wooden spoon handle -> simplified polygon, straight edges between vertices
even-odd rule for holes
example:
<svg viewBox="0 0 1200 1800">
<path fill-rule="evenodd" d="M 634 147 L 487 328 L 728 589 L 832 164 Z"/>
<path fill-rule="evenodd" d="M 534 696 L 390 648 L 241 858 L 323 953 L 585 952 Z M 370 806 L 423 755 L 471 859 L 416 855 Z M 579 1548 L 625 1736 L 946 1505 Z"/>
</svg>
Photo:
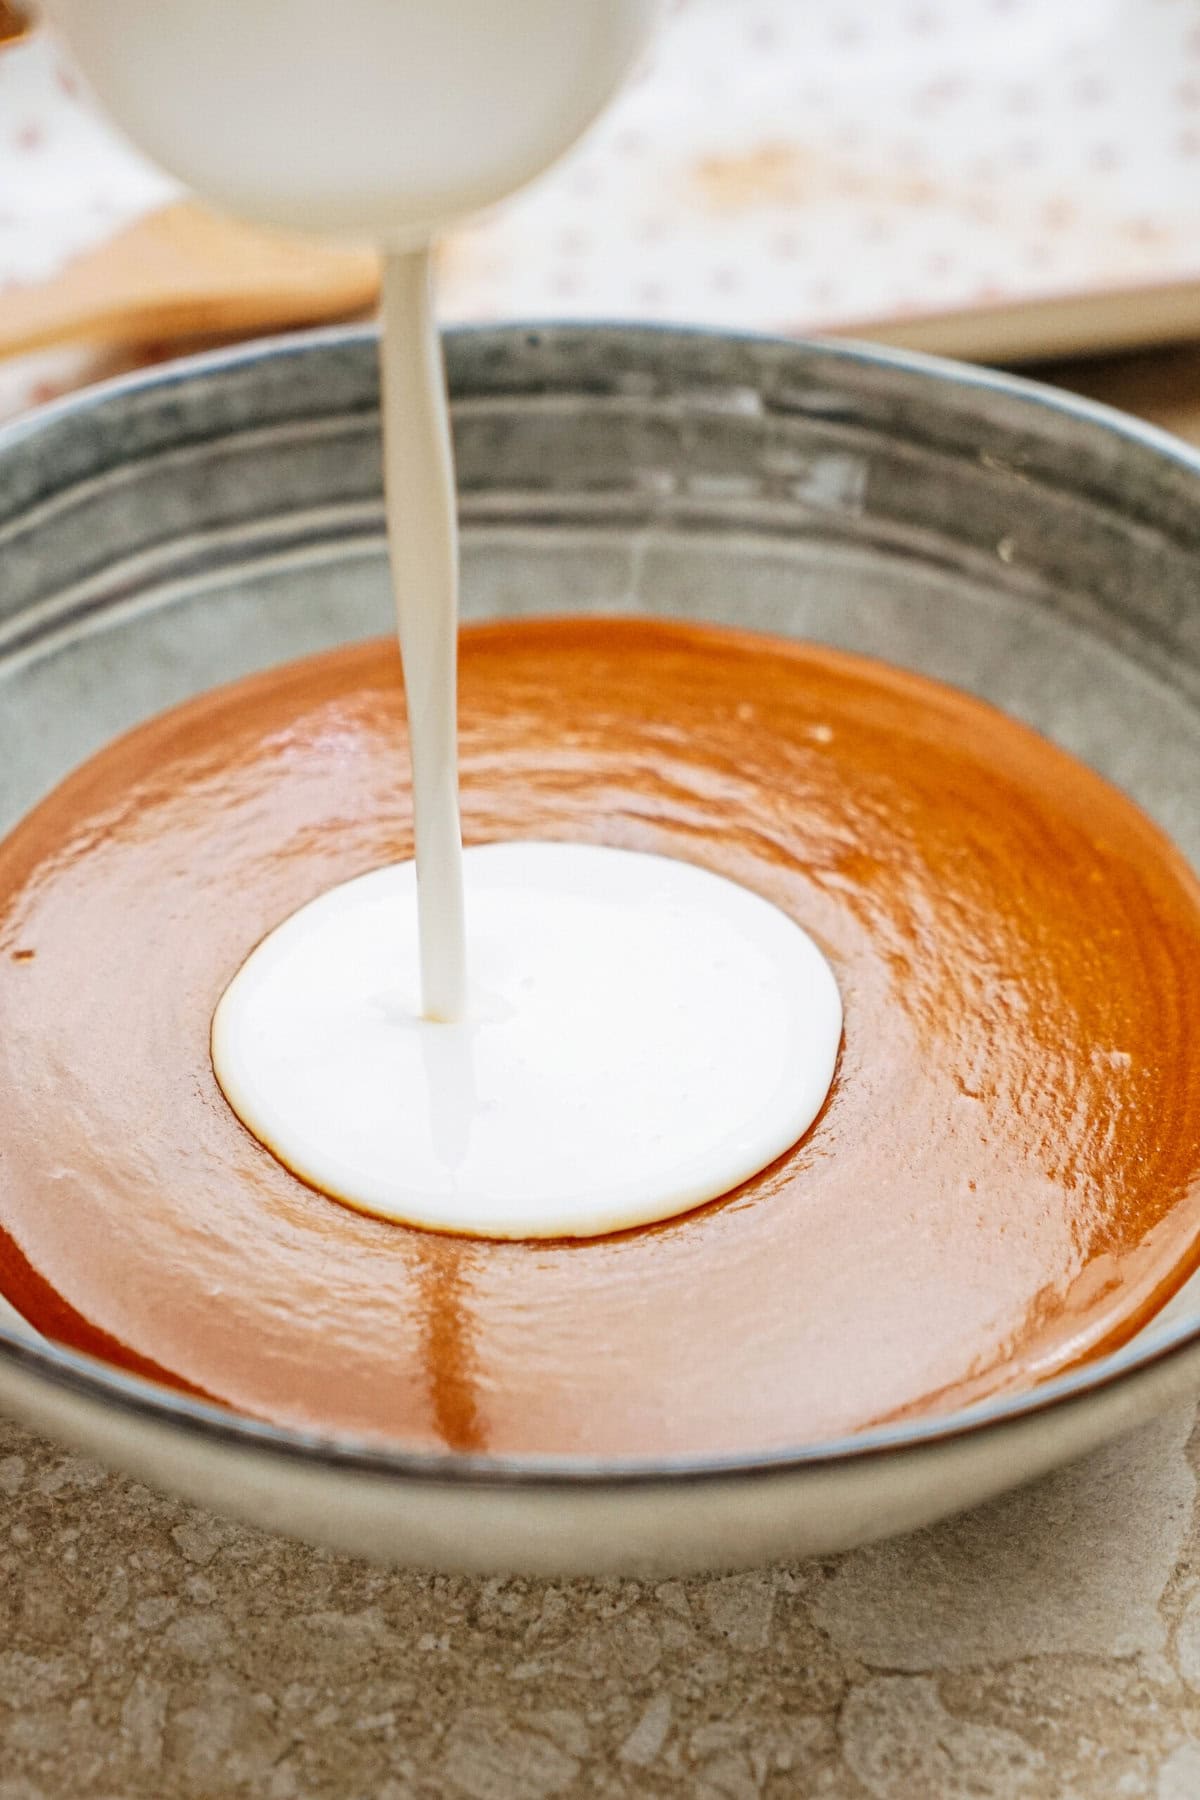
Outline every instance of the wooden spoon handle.
<svg viewBox="0 0 1200 1800">
<path fill-rule="evenodd" d="M 25 7 L 12 3 L 8 0 L 0 0 L 0 48 L 17 41 L 25 36 L 32 28 L 32 22 Z"/>
<path fill-rule="evenodd" d="M 379 263 L 375 252 L 277 236 L 216 216 L 191 202 L 179 202 L 140 219 L 108 241 L 76 258 L 50 279 L 0 292 L 0 356 L 67 342 L 133 342 L 190 336 L 233 335 L 346 316 L 370 308 L 378 293 Z"/>
</svg>

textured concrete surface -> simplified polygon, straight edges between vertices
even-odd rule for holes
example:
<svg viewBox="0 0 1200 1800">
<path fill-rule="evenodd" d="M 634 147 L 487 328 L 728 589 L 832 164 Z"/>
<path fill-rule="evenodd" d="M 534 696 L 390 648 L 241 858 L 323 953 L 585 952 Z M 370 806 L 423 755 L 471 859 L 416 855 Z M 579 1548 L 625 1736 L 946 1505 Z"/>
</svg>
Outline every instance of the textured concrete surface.
<svg viewBox="0 0 1200 1800">
<path fill-rule="evenodd" d="M 1200 1426 L 1179 1412 L 1041 1485 L 924 1533 L 829 1560 L 730 1577 L 659 1583 L 444 1579 L 393 1572 L 234 1526 L 149 1492 L 5 1424 L 0 1431 L 0 1800 L 186 1800 L 249 1796 L 272 1800 L 539 1800 L 543 1796 L 679 1795 L 711 1800 L 810 1795 L 841 1800 L 1196 1800 L 1200 1795 Z"/>
</svg>

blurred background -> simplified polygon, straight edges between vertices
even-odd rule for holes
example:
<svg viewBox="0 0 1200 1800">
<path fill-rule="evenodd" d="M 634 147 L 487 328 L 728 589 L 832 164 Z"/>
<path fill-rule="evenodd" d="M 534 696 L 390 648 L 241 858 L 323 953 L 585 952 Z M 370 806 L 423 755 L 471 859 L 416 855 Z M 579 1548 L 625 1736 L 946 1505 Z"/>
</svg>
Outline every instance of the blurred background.
<svg viewBox="0 0 1200 1800">
<path fill-rule="evenodd" d="M 652 50 L 612 110 L 565 162 L 506 207 L 447 238 L 440 253 L 441 310 L 446 323 L 510 317 L 644 318 L 794 333 L 836 332 L 995 362 L 1030 362 L 1200 342 L 1200 0 L 673 0 Z M 290 243 L 205 214 L 139 157 L 96 113 L 64 52 L 0 0 L 0 418 L 110 373 L 233 336 L 371 314 L 376 262 L 367 249 Z M 1188 431 L 1200 417 L 1200 357 L 1182 353 L 1052 373 Z"/>
</svg>

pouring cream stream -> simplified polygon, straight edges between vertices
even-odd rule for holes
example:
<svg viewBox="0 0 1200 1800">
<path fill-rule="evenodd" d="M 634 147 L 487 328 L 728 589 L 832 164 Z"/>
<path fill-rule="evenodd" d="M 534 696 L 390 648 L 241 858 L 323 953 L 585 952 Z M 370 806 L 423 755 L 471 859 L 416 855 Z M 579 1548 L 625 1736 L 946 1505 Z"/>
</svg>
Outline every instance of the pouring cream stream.
<svg viewBox="0 0 1200 1800">
<path fill-rule="evenodd" d="M 442 228 L 506 196 L 545 169 L 582 133 L 615 89 L 648 33 L 658 0 L 342 0 L 336 9 L 316 0 L 52 0 L 47 8 L 103 104 L 129 136 L 159 164 L 218 207 L 262 223 L 323 235 L 370 239 L 384 249 L 382 394 L 389 543 L 409 711 L 424 1014 L 441 1022 L 462 1017 L 466 987 L 462 856 L 457 793 L 455 678 L 458 601 L 454 478 L 446 390 L 431 294 L 431 246 Z"/>
<path fill-rule="evenodd" d="M 458 602 L 455 485 L 445 378 L 432 298 L 431 246 L 442 228 L 515 190 L 563 152 L 597 114 L 644 40 L 657 0 L 343 0 L 336 13 L 320 0 L 52 0 L 50 10 L 102 101 L 141 148 L 212 203 L 264 224 L 375 241 L 384 252 L 381 402 L 388 537 L 405 682 L 413 788 L 415 891 L 412 865 L 344 884 L 282 924 L 249 957 L 217 1005 L 212 1034 L 213 1069 L 235 1113 L 272 1154 L 315 1187 L 363 1209 L 416 1225 L 487 1236 L 589 1236 L 667 1217 L 737 1187 L 806 1131 L 828 1092 L 841 1035 L 841 1001 L 824 957 L 794 920 L 698 868 L 601 846 L 516 844 L 468 853 L 466 885 L 458 806 L 456 687 Z"/>
</svg>

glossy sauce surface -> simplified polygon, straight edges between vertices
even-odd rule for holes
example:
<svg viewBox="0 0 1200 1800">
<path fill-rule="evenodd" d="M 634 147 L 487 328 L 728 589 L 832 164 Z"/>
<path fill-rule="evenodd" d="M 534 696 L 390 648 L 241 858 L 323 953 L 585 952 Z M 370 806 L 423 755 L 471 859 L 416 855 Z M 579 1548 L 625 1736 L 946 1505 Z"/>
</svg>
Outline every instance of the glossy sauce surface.
<svg viewBox="0 0 1200 1800">
<path fill-rule="evenodd" d="M 409 797 L 399 785 L 405 713 L 394 644 L 356 646 L 218 691 L 138 729 L 73 775 L 0 846 L 0 1288 L 43 1332 L 267 1419 L 451 1449 L 621 1456 L 733 1452 L 799 1443 L 1029 1382 L 1126 1337 L 1193 1267 L 1200 1212 L 1200 887 L 1159 831 L 1113 789 L 1045 741 L 970 698 L 867 661 L 745 634 L 651 623 L 577 620 L 493 625 L 464 632 L 461 671 L 463 811 L 467 842 L 576 838 L 694 860 L 761 893 L 803 924 L 830 958 L 846 1005 L 842 1055 L 828 1103 L 802 1143 L 735 1194 L 666 1225 L 583 1243 L 502 1243 L 437 1236 L 357 1215 L 302 1185 L 244 1131 L 217 1090 L 207 1048 L 212 1007 L 251 947 L 280 920 L 332 884 L 412 853 Z"/>
</svg>

